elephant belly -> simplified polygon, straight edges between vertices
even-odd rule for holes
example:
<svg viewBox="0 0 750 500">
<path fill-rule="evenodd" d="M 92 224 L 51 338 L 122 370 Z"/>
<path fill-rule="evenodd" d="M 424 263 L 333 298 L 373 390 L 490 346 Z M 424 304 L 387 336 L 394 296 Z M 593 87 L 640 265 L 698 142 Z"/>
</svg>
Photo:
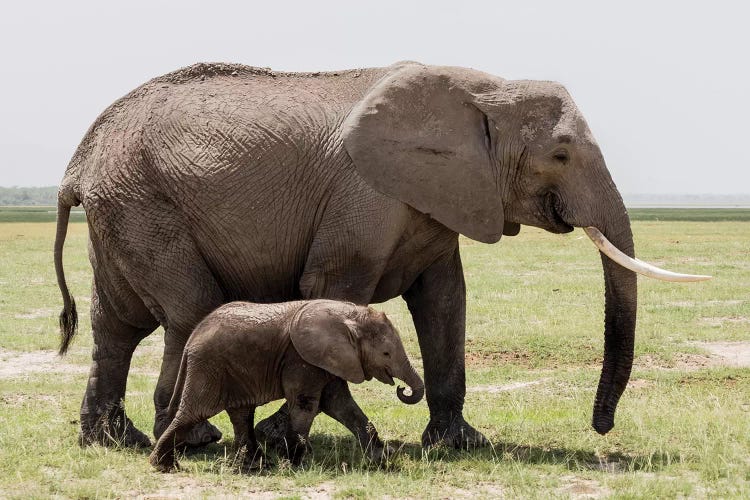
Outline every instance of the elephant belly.
<svg viewBox="0 0 750 500">
<path fill-rule="evenodd" d="M 224 293 L 226 302 L 233 300 L 243 300 L 263 303 L 289 301 L 301 298 L 299 287 L 299 280 L 304 267 L 312 231 L 312 222 L 307 220 L 291 221 L 279 226 L 270 226 L 267 221 L 238 217 L 224 216 L 229 222 L 217 227 L 212 225 L 214 221 L 206 221 L 196 226 L 194 237 L 208 266 Z"/>
<path fill-rule="evenodd" d="M 222 259 L 212 260 L 209 264 L 224 293 L 225 301 L 241 300 L 259 303 L 273 303 L 301 299 L 298 283 L 301 264 L 283 255 L 266 255 L 261 257 L 263 262 L 258 263 L 258 257 L 243 259 L 239 258 L 233 261 L 231 265 L 225 265 Z"/>
<path fill-rule="evenodd" d="M 278 383 L 265 384 L 261 382 L 244 379 L 228 379 L 222 387 L 223 393 L 224 407 L 228 409 L 252 406 L 261 406 L 270 402 L 281 399 L 285 396 Z"/>
</svg>

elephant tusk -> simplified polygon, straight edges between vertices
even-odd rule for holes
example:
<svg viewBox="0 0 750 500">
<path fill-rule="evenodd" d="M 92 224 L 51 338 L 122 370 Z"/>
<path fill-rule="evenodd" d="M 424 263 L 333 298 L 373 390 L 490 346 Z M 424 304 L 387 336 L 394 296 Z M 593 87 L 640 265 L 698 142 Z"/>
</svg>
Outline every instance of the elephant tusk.
<svg viewBox="0 0 750 500">
<path fill-rule="evenodd" d="M 696 275 L 676 273 L 662 269 L 651 264 L 629 257 L 612 244 L 596 227 L 591 226 L 583 228 L 585 232 L 602 253 L 606 255 L 615 262 L 624 267 L 639 274 L 664 281 L 677 282 L 692 282 L 709 280 L 713 276 L 703 275 Z"/>
</svg>

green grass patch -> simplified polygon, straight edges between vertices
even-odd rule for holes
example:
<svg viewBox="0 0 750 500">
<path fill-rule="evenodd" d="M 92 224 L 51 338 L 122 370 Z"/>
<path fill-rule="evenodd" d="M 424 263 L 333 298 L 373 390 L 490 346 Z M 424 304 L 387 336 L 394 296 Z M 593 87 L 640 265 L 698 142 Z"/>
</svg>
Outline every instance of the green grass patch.
<svg viewBox="0 0 750 500">
<path fill-rule="evenodd" d="M 701 221 L 705 222 L 724 221 L 750 221 L 750 209 L 736 208 L 630 208 L 628 212 L 632 221 Z M 56 206 L 0 206 L 0 223 L 7 222 L 55 222 Z M 81 207 L 74 207 L 71 213 L 71 222 L 85 222 L 85 214 Z"/>
<path fill-rule="evenodd" d="M 0 223 L 12 222 L 19 223 L 55 222 L 56 218 L 56 206 L 30 206 L 26 207 L 20 206 L 0 206 Z M 81 207 L 71 209 L 70 222 L 85 222 L 85 214 Z"/>
<path fill-rule="evenodd" d="M 211 420 L 226 434 L 223 441 L 181 457 L 182 472 L 166 475 L 153 472 L 147 462 L 148 451 L 77 446 L 78 414 L 92 347 L 88 314 L 91 272 L 86 253 L 87 229 L 83 223 L 70 226 L 65 251 L 66 276 L 81 313 L 80 332 L 65 359 L 57 358 L 57 314 L 62 306 L 51 260 L 55 224 L 50 222 L 0 224 L 0 498 L 173 496 L 190 497 L 271 494 L 293 498 L 317 495 L 340 497 L 497 497 L 548 498 L 609 495 L 625 498 L 747 498 L 750 494 L 750 368 L 728 365 L 706 350 L 706 342 L 737 342 L 738 348 L 750 342 L 750 225 L 746 222 L 637 221 L 633 225 L 639 257 L 678 271 L 714 275 L 713 281 L 694 284 L 670 284 L 640 279 L 639 314 L 634 372 L 618 409 L 615 430 L 602 438 L 589 427 L 603 347 L 603 282 L 598 254 L 580 231 L 558 236 L 524 226 L 520 235 L 489 246 L 461 238 L 467 286 L 467 373 L 466 418 L 490 438 L 494 446 L 469 453 L 446 449 L 422 450 L 418 444 L 429 414 L 425 402 L 409 407 L 398 402 L 393 387 L 371 382 L 351 387 L 356 399 L 399 455 L 384 469 L 367 464 L 350 433 L 326 416 L 317 417 L 311 433 L 314 452 L 301 469 L 282 466 L 248 476 L 233 472 L 231 424 L 224 413 Z M 153 393 L 160 366 L 163 334 L 160 330 L 143 341 L 133 359 L 125 406 L 139 429 L 149 432 L 153 424 Z M 415 332 L 402 299 L 377 306 L 390 314 L 417 366 L 421 366 Z M 260 408 L 258 419 L 273 413 L 279 402 Z"/>
<path fill-rule="evenodd" d="M 750 209 L 744 208 L 629 208 L 628 212 L 632 221 L 685 221 L 706 222 L 729 221 L 750 221 Z"/>
</svg>

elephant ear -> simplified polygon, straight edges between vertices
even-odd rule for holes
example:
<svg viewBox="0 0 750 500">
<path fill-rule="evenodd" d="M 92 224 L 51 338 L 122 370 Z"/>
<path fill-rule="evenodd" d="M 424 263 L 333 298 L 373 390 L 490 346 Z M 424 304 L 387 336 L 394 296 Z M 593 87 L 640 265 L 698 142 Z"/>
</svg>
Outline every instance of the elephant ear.
<svg viewBox="0 0 750 500">
<path fill-rule="evenodd" d="M 336 376 L 353 383 L 360 383 L 366 380 L 359 353 L 359 338 L 354 321 L 342 318 L 339 314 L 326 309 L 318 309 L 312 312 L 304 312 L 290 331 L 290 337 L 293 345 L 299 354 L 306 362 L 323 369 Z"/>
<path fill-rule="evenodd" d="M 380 192 L 397 199 L 432 217 L 451 229 L 473 239 L 489 243 L 498 241 L 503 234 L 504 220 L 502 202 L 500 196 L 498 172 L 491 159 L 493 127 L 487 117 L 474 103 L 473 95 L 497 84 L 497 77 L 468 69 L 407 64 L 396 68 L 377 83 L 352 110 L 343 125 L 343 143 L 357 171 L 367 183 Z"/>
</svg>

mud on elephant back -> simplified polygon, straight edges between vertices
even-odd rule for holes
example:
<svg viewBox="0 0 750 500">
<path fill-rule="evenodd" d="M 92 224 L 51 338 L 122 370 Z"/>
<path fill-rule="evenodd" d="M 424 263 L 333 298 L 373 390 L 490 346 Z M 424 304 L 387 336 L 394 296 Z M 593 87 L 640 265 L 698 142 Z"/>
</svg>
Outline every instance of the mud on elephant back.
<svg viewBox="0 0 750 500">
<path fill-rule="evenodd" d="M 84 205 L 90 234 L 89 254 L 94 273 L 92 307 L 93 361 L 81 410 L 81 442 L 147 444 L 148 439 L 130 423 L 122 406 L 131 356 L 138 343 L 160 325 L 165 329 L 164 355 L 154 397 L 156 437 L 167 427 L 167 411 L 187 337 L 203 317 L 222 304 L 236 300 L 264 303 L 321 298 L 345 300 L 364 305 L 403 296 L 409 308 L 420 343 L 430 420 L 421 440 L 426 447 L 440 441 L 464 448 L 487 443 L 463 418 L 464 386 L 465 289 L 457 234 L 490 244 L 517 233 L 523 223 L 561 234 L 577 227 L 594 227 L 633 264 L 634 248 L 628 215 L 588 125 L 565 88 L 554 82 L 508 80 L 471 69 L 402 62 L 389 67 L 318 73 L 285 73 L 233 64 L 198 64 L 152 79 L 108 107 L 89 129 L 69 164 L 59 190 L 55 266 L 63 298 L 61 354 L 67 350 L 76 328 L 76 309 L 63 275 L 62 251 L 71 206 Z M 602 253 L 605 288 L 605 356 L 594 408 L 593 427 L 602 434 L 612 428 L 615 409 L 632 367 L 637 294 L 635 274 Z M 287 412 L 283 410 L 259 426 L 272 437 L 287 428 Z M 187 442 L 195 445 L 220 435 L 204 422 Z"/>
</svg>

